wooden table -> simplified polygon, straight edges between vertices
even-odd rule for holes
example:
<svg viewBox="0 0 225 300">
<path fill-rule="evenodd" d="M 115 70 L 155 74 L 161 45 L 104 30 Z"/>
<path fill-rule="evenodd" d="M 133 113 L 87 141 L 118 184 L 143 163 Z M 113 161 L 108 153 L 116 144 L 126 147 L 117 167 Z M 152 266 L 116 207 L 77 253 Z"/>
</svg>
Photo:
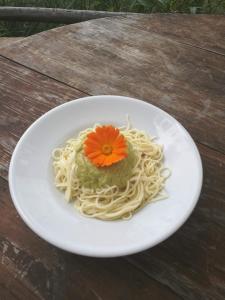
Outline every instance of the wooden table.
<svg viewBox="0 0 225 300">
<path fill-rule="evenodd" d="M 128 299 L 172 299 L 221 300 L 225 298 L 225 94 L 225 16 L 152 15 L 144 17 L 121 17 L 101 19 L 62 27 L 29 37 L 0 49 L 0 215 L 0 247 L 1 253 L 0 276 L 0 299 L 51 299 L 57 300 L 79 299 L 103 300 Z M 9 192 L 7 178 L 9 162 L 13 150 L 18 140 L 27 127 L 42 114 L 52 108 L 69 100 L 85 96 L 99 94 L 113 94 L 126 95 L 143 99 L 165 110 L 179 120 L 188 130 L 195 140 L 200 151 L 204 168 L 204 183 L 200 199 L 195 210 L 185 225 L 166 241 L 155 247 L 144 252 L 127 257 L 108 259 L 89 258 L 71 254 L 58 249 L 39 238 L 26 226 L 18 215 L 12 203 Z"/>
</svg>

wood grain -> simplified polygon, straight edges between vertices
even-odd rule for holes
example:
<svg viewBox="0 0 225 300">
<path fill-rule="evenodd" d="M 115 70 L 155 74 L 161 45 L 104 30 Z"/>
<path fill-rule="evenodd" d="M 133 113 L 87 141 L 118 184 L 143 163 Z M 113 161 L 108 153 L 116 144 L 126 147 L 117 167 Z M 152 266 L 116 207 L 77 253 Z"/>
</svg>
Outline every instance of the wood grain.
<svg viewBox="0 0 225 300">
<path fill-rule="evenodd" d="M 0 47 L 3 47 L 8 46 L 13 43 L 16 42 L 20 41 L 24 38 L 22 37 L 0 37 Z"/>
<path fill-rule="evenodd" d="M 0 175 L 7 179 L 8 168 L 11 155 L 14 148 L 17 142 L 23 133 L 29 126 L 33 122 L 45 112 L 58 105 L 70 100 L 85 96 L 86 94 L 66 86 L 47 77 L 25 68 L 4 58 L 0 57 L 0 93 L 1 97 L 0 106 L 0 158 Z"/>
<path fill-rule="evenodd" d="M 123 20 L 125 24 L 134 26 L 134 27 L 148 32 L 149 33 L 155 33 L 170 39 L 178 41 L 182 43 L 205 49 L 225 56 L 225 15 L 201 15 L 179 14 L 151 14 L 149 15 L 135 16 L 131 16 Z"/>
<path fill-rule="evenodd" d="M 107 18 L 63 27 L 52 30 L 27 38 L 13 46 L 0 50 L 2 54 L 31 68 L 37 70 L 71 86 L 93 95 L 102 94 L 116 94 L 132 96 L 145 100 L 165 110 L 177 118 L 190 132 L 198 142 L 225 153 L 225 140 L 221 138 L 225 132 L 225 56 L 220 55 L 187 45 L 184 45 L 155 33 L 148 33 L 144 30 L 126 24 L 125 18 L 119 18 L 113 19 Z"/>
<path fill-rule="evenodd" d="M 36 300 L 41 299 L 36 294 L 29 290 L 25 284 L 19 280 L 18 279 L 18 275 L 15 271 L 9 264 L 11 264 L 10 260 L 7 257 L 7 267 L 4 266 L 2 262 L 0 265 L 0 299 L 7 300 L 12 300 L 25 299 Z M 2 255 L 0 255 L 1 259 L 6 259 L 6 255 L 2 258 Z M 3 245 L 6 247 L 7 243 Z M 3 249 L 0 249 L 1 253 Z"/>
</svg>

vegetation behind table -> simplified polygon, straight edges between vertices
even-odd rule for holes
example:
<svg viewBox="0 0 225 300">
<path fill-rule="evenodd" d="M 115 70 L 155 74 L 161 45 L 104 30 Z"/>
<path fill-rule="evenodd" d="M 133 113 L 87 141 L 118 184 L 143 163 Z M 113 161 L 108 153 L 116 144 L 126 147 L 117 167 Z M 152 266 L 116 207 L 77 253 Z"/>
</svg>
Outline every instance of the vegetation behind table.
<svg viewBox="0 0 225 300">
<path fill-rule="evenodd" d="M 62 8 L 66 9 L 89 10 L 118 11 L 130 12 L 145 13 L 200 13 L 221 14 L 225 13 L 225 0 L 0 0 L 0 7 L 9 6 L 36 7 Z M 9 20 L 11 21 L 0 21 L 0 36 L 27 36 L 42 31 L 62 25 L 64 24 L 59 22 L 59 23 L 25 22 L 18 22 Z"/>
</svg>

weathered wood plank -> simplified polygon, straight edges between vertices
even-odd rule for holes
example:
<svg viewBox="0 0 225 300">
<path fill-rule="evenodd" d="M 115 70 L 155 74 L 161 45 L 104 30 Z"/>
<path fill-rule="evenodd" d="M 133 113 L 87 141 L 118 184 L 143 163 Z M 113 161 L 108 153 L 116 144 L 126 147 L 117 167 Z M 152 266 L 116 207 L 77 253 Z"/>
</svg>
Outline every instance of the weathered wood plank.
<svg viewBox="0 0 225 300">
<path fill-rule="evenodd" d="M 27 299 L 32 300 L 36 300 L 41 299 L 35 293 L 35 291 L 31 291 L 25 286 L 17 278 L 18 274 L 16 274 L 14 269 L 11 269 L 10 262 L 8 259 L 7 263 L 8 263 L 7 267 L 4 266 L 2 262 L 0 265 L 0 299 L 3 300 L 22 300 Z M 6 259 L 4 258 L 6 257 L 1 257 L 2 260 Z M 10 268 L 11 270 L 9 271 Z"/>
<path fill-rule="evenodd" d="M 221 138 L 225 131 L 225 71 L 225 56 L 217 55 L 207 51 L 178 43 L 154 33 L 147 33 L 141 29 L 124 24 L 124 18 L 112 19 L 108 18 L 62 27 L 27 38 L 13 46 L 0 50 L 3 55 L 88 93 L 95 95 L 100 94 L 114 94 L 127 95 L 143 99 L 162 108 L 177 118 L 190 132 L 197 141 L 225 153 L 225 140 Z"/>
<path fill-rule="evenodd" d="M 13 43 L 16 42 L 20 41 L 24 38 L 22 37 L 0 37 L 0 47 L 3 47 L 8 46 Z"/>
<path fill-rule="evenodd" d="M 15 230 L 23 236 L 25 235 L 23 230 L 18 230 L 14 224 L 7 232 L 7 238 L 0 236 L 0 257 L 1 261 L 0 266 L 0 284 L 4 285 L 7 290 L 12 292 L 12 294 L 17 296 L 17 298 L 22 300 L 26 299 L 58 299 L 63 299 L 63 287 L 62 282 L 63 276 L 62 267 L 58 260 L 58 264 L 52 264 L 52 253 L 54 256 L 55 261 L 56 259 L 53 249 L 45 254 L 50 256 L 44 260 L 40 258 L 41 254 L 39 256 L 35 256 L 35 254 L 30 255 L 14 242 L 7 239 L 10 234 L 10 230 Z M 29 236 L 27 234 L 25 244 L 26 246 Z M 23 222 L 19 219 L 20 223 L 16 222 L 18 225 Z M 4 221 L 1 221 L 1 225 L 4 225 Z M 0 300 L 2 295 L 0 289 Z M 40 248 L 38 253 L 42 253 Z M 9 220 L 12 222 L 15 220 L 11 219 Z M 48 263 L 45 262 L 49 259 Z"/>
<path fill-rule="evenodd" d="M 112 300 L 117 299 L 147 299 L 151 298 L 156 299 L 181 300 L 178 296 L 168 288 L 147 276 L 141 271 L 135 268 L 123 258 L 107 259 L 100 259 L 77 256 L 57 249 L 35 235 L 23 222 L 18 215 L 13 205 L 9 195 L 8 185 L 6 181 L 0 178 L 0 207 L 1 211 L 0 228 L 0 282 L 13 291 L 18 291 L 17 295 L 19 300 L 28 299 L 35 299 L 35 295 L 40 299 L 52 300 L 73 299 L 97 300 L 102 299 Z M 30 297 L 24 297 L 30 293 Z M 2 295 L 0 290 L 0 300 Z M 10 285 L 6 284 L 10 281 Z"/>
<path fill-rule="evenodd" d="M 0 175 L 6 178 L 7 176 L 9 161 L 14 147 L 24 131 L 28 128 L 30 124 L 45 112 L 58 105 L 70 100 L 85 96 L 86 94 L 64 85 L 42 75 L 25 68 L 4 58 L 0 57 L 0 93 L 1 97 L 0 106 Z"/>
<path fill-rule="evenodd" d="M 129 18 L 125 18 L 123 21 L 124 24 L 131 25 L 135 27 L 148 32 L 149 33 L 155 33 L 160 35 L 180 42 L 198 47 L 224 55 L 225 55 L 225 15 L 207 15 L 165 14 L 148 14 L 150 15 L 133 16 L 129 16 Z"/>
</svg>

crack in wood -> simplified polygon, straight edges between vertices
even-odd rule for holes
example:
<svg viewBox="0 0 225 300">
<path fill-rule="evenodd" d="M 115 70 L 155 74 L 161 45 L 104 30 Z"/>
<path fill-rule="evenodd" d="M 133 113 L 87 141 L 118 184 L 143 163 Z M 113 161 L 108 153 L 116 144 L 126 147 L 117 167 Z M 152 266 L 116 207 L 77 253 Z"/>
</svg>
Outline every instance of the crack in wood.
<svg viewBox="0 0 225 300">
<path fill-rule="evenodd" d="M 72 85 L 66 83 L 47 74 L 42 73 L 39 71 L 34 69 L 34 68 L 24 65 L 23 64 L 8 57 L 4 55 L 0 54 L 0 58 L 1 57 L 24 68 L 25 69 L 29 70 L 38 74 L 40 74 L 40 75 L 55 81 L 56 82 L 57 82 L 76 91 L 78 91 L 84 94 L 84 96 L 92 96 L 92 95 L 75 87 Z"/>
</svg>

